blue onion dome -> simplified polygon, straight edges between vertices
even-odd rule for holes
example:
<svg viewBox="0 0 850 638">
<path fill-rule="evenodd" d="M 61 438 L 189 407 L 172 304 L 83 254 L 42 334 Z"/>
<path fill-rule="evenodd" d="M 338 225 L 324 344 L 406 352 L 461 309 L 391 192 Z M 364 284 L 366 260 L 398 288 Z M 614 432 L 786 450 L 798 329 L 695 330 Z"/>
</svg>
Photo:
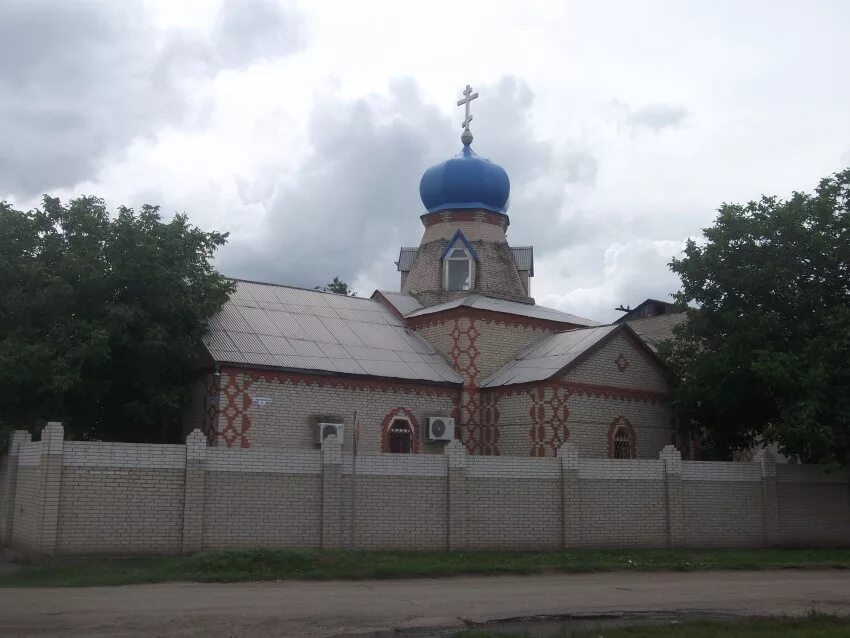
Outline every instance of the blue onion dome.
<svg viewBox="0 0 850 638">
<path fill-rule="evenodd" d="M 509 207 L 510 182 L 506 171 L 499 165 L 478 155 L 470 148 L 471 136 L 465 133 L 463 150 L 454 157 L 427 169 L 420 180 L 420 197 L 426 209 L 431 213 L 453 209 L 482 209 L 498 213 L 505 213 Z"/>
</svg>

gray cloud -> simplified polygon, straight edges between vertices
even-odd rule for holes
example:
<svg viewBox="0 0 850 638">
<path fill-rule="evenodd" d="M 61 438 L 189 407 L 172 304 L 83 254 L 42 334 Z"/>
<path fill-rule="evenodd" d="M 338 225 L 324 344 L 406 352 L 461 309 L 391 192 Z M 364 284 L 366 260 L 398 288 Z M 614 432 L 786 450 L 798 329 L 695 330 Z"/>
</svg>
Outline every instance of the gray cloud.
<svg viewBox="0 0 850 638">
<path fill-rule="evenodd" d="M 672 256 L 681 250 L 682 241 L 651 240 L 636 234 L 631 240 L 606 244 L 606 237 L 601 236 L 599 241 L 582 245 L 560 253 L 541 257 L 538 269 L 540 283 L 560 282 L 561 286 L 552 293 L 552 286 L 547 286 L 550 293 L 537 301 L 567 309 L 600 321 L 612 321 L 621 315 L 613 309 L 620 304 L 634 306 L 647 298 L 670 299 L 669 295 L 679 289 L 678 277 L 666 267 Z"/>
<path fill-rule="evenodd" d="M 310 126 L 311 153 L 297 172 L 280 180 L 266 203 L 266 215 L 260 237 L 235 234 L 218 262 L 225 272 L 239 276 L 311 286 L 322 284 L 337 274 L 349 281 L 373 267 L 376 260 L 385 259 L 387 268 L 379 268 L 382 286 L 397 287 L 392 253 L 400 244 L 417 245 L 423 231 L 418 217 L 424 212 L 418 193 L 419 180 L 425 168 L 460 151 L 460 127 L 423 100 L 414 80 L 393 82 L 388 98 L 374 96 L 350 102 L 323 103 L 315 109 Z M 507 77 L 494 86 L 481 86 L 480 93 L 488 95 L 487 108 L 482 107 L 473 124 L 475 151 L 504 165 L 512 180 L 512 220 L 517 220 L 525 235 L 546 246 L 558 242 L 539 229 L 564 206 L 567 185 L 580 182 L 593 183 L 597 161 L 588 153 L 577 149 L 559 152 L 550 144 L 537 140 L 531 129 L 529 115 L 534 96 L 523 82 Z"/>
<path fill-rule="evenodd" d="M 432 107 L 424 103 L 413 80 L 394 82 L 387 98 L 371 97 L 349 102 L 323 101 L 313 112 L 309 128 L 309 140 L 312 150 L 295 174 L 280 178 L 265 206 L 266 212 L 260 237 L 240 236 L 237 231 L 218 262 L 224 271 L 238 276 L 311 286 L 324 284 L 337 274 L 350 281 L 377 256 L 401 237 L 408 243 L 417 243 L 422 230 L 418 217 L 423 212 L 418 196 L 418 182 L 424 167 L 441 159 L 437 148 L 448 149 L 449 145 L 436 143 L 435 138 L 449 140 L 450 124 Z"/>
<path fill-rule="evenodd" d="M 270 58 L 291 53 L 304 44 L 298 16 L 273 0 L 225 0 L 216 21 L 213 36 L 214 47 L 210 50 L 218 60 L 219 65 L 225 67 L 245 65 L 258 58 Z"/>
<path fill-rule="evenodd" d="M 687 111 L 683 106 L 670 104 L 658 103 L 648 105 L 631 112 L 626 121 L 633 127 L 642 127 L 656 132 L 668 128 L 674 128 L 680 125 L 687 116 Z"/>
<path fill-rule="evenodd" d="M 561 212 L 569 208 L 573 200 L 573 190 L 590 187 L 595 183 L 599 162 L 591 149 L 576 143 L 560 149 L 550 142 L 539 139 L 534 133 L 531 119 L 534 106 L 534 94 L 525 82 L 512 77 L 504 77 L 495 87 L 482 87 L 487 96 L 487 104 L 480 120 L 474 122 L 476 139 L 474 143 L 479 152 L 504 166 L 511 180 L 510 233 L 520 243 L 534 243 L 541 250 L 564 246 L 564 240 L 573 241 L 572 236 L 560 232 L 569 221 L 561 218 Z M 551 232 L 540 232 L 545 227 Z"/>
<path fill-rule="evenodd" d="M 297 17 L 281 9 L 272 0 L 225 1 L 211 35 L 157 30 L 140 2 L 72 3 L 60 1 L 7 0 L 0 5 L 0 41 L 4 50 L 0 60 L 0 154 L 0 193 L 29 196 L 90 179 L 108 157 L 126 148 L 137 137 L 153 134 L 164 125 L 184 126 L 202 111 L 197 96 L 197 81 L 207 80 L 224 68 L 240 68 L 259 55 L 272 56 L 289 53 L 299 45 L 300 24 Z"/>
<path fill-rule="evenodd" d="M 424 211 L 418 196 L 418 181 L 426 167 L 459 151 L 459 125 L 425 102 L 413 79 L 392 83 L 388 97 L 371 96 L 351 102 L 323 99 L 314 110 L 309 129 L 310 154 L 295 172 L 277 176 L 272 186 L 241 190 L 245 209 L 261 205 L 266 212 L 259 230 L 249 233 L 237 229 L 218 260 L 221 270 L 230 275 L 311 287 L 324 284 L 337 275 L 350 282 L 360 281 L 362 295 L 371 293 L 365 282 L 394 290 L 399 284 L 393 263 L 399 245 L 416 245 L 423 234 L 419 217 Z M 487 99 L 478 110 L 473 125 L 475 151 L 504 165 L 512 181 L 511 225 L 509 233 L 513 244 L 534 243 L 538 262 L 535 286 L 541 302 L 605 321 L 617 317 L 613 309 L 619 302 L 633 305 L 650 296 L 663 298 L 678 287 L 666 264 L 682 242 L 664 214 L 648 221 L 646 213 L 577 207 L 573 192 L 594 188 L 600 166 L 592 151 L 578 144 L 560 148 L 535 136 L 530 122 L 535 96 L 524 82 L 508 76 L 492 86 L 476 87 Z"/>
</svg>

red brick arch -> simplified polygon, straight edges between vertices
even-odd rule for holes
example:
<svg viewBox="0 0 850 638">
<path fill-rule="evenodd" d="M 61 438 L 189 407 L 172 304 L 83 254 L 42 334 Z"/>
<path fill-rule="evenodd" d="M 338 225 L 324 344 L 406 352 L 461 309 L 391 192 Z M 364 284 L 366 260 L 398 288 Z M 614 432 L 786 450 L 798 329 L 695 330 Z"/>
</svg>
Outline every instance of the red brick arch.
<svg viewBox="0 0 850 638">
<path fill-rule="evenodd" d="M 412 453 L 419 453 L 420 431 L 418 422 L 412 411 L 407 408 L 399 406 L 391 410 L 383 419 L 381 429 L 381 449 L 382 453 L 389 453 L 389 431 L 394 419 L 402 418 L 407 420 L 411 428 L 412 448 Z"/>
<path fill-rule="evenodd" d="M 619 430 L 625 429 L 629 437 L 629 454 L 628 458 L 636 459 L 636 440 L 635 429 L 631 422 L 626 418 L 622 416 L 618 416 L 613 421 L 609 427 L 608 434 L 608 454 L 609 458 L 614 458 L 615 444 L 615 438 Z"/>
</svg>

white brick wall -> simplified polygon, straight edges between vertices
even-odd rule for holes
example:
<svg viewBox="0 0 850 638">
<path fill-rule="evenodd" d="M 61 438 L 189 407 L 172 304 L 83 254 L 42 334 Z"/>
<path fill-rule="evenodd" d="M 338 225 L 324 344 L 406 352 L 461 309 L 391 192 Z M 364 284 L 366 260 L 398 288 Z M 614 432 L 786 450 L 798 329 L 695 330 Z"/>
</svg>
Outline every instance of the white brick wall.
<svg viewBox="0 0 850 638">
<path fill-rule="evenodd" d="M 25 443 L 9 462 L 17 464 L 11 544 L 26 551 L 65 554 L 98 553 L 167 553 L 222 548 L 319 548 L 326 538 L 335 547 L 371 548 L 429 550 L 452 548 L 535 549 L 570 547 L 756 547 L 771 543 L 801 546 L 850 545 L 850 507 L 846 474 L 824 474 L 817 468 L 789 465 L 771 464 L 682 462 L 673 448 L 665 449 L 663 459 L 606 460 L 575 456 L 575 448 L 557 458 L 483 457 L 465 455 L 457 444 L 445 455 L 359 455 L 356 476 L 352 476 L 352 457 L 335 449 L 292 451 L 204 447 L 202 436 L 196 434 L 191 447 L 74 442 L 52 447 L 61 476 L 51 477 L 43 471 L 50 459 L 42 445 Z M 58 494 L 58 519 L 43 514 L 54 494 Z M 449 487 L 456 507 L 450 521 Z"/>
</svg>

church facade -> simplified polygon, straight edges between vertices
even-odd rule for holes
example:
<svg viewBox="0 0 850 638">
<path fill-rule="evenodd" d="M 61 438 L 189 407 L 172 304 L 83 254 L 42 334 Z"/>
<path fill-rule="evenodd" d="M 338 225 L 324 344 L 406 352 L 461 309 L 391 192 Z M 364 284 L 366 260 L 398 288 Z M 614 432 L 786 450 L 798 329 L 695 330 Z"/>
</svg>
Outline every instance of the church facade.
<svg viewBox="0 0 850 638">
<path fill-rule="evenodd" d="M 577 446 L 582 457 L 655 458 L 674 437 L 667 375 L 651 346 L 625 322 L 608 325 L 536 304 L 532 296 L 533 247 L 511 247 L 507 239 L 510 181 L 503 167 L 474 153 L 467 118 L 459 155 L 426 170 L 420 182 L 423 234 L 417 247 L 401 247 L 397 265 L 400 276 L 399 291 L 377 291 L 367 299 L 268 283 L 237 281 L 236 292 L 214 320 L 204 341 L 207 364 L 197 375 L 185 421 L 186 431 L 200 427 L 212 445 L 293 449 L 316 448 L 325 434 L 336 432 L 346 451 L 355 448 L 362 454 L 410 454 L 441 453 L 448 440 L 459 439 L 471 455 L 553 456 L 566 440 Z"/>
</svg>

